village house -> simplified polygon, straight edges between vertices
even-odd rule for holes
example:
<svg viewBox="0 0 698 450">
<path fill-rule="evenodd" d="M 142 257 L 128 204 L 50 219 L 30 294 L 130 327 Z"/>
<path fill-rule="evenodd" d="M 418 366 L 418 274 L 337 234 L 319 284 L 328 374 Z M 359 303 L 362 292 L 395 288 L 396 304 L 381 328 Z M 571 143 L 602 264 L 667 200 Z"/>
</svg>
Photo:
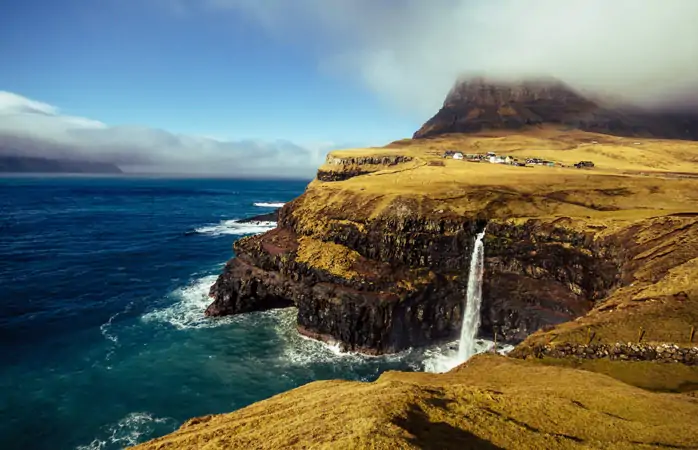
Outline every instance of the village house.
<svg viewBox="0 0 698 450">
<path fill-rule="evenodd" d="M 522 167 L 526 166 L 543 165 L 541 166 L 555 167 L 556 163 L 552 161 L 544 160 L 540 158 L 529 158 L 522 160 L 509 156 L 499 156 L 494 152 L 488 152 L 484 154 L 465 154 L 456 150 L 448 150 L 443 153 L 443 158 L 450 158 L 458 160 L 466 160 L 470 162 L 486 162 L 494 164 L 502 164 Z"/>
</svg>

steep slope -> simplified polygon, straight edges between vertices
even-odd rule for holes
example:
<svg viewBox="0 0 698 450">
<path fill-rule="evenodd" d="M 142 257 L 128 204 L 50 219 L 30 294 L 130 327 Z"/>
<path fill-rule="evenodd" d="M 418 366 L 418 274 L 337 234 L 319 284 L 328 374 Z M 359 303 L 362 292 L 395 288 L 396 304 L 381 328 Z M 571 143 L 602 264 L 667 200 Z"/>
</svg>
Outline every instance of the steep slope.
<svg viewBox="0 0 698 450">
<path fill-rule="evenodd" d="M 642 111 L 636 108 L 603 106 L 581 95 L 562 83 L 554 80 L 539 80 L 516 82 L 493 81 L 482 78 L 472 78 L 458 81 L 447 96 L 441 109 L 414 134 L 414 138 L 426 138 L 451 133 L 469 133 L 481 131 L 502 129 L 515 130 L 528 126 L 547 124 L 559 124 L 587 131 L 619 135 L 693 140 L 698 139 L 698 114 Z"/>
<path fill-rule="evenodd" d="M 386 372 L 374 383 L 335 381 L 319 381 L 271 398 L 230 414 L 203 417 L 187 421 L 177 432 L 133 448 L 142 450 L 243 448 L 248 449 L 309 448 L 358 449 L 537 449 L 545 448 L 586 449 L 698 448 L 698 400 L 685 395 L 651 393 L 622 383 L 600 374 L 546 366 L 494 356 L 478 356 L 447 374 Z"/>
</svg>

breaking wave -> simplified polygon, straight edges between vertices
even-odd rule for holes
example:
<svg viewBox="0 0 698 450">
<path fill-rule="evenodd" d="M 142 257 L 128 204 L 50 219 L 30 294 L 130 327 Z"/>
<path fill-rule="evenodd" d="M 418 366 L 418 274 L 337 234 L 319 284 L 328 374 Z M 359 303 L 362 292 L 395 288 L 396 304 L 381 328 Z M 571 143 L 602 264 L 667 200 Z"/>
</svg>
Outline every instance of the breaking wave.
<svg viewBox="0 0 698 450">
<path fill-rule="evenodd" d="M 286 204 L 282 202 L 257 202 L 252 204 L 257 207 L 270 208 L 280 208 L 282 207 Z"/>
<path fill-rule="evenodd" d="M 446 372 L 465 362 L 458 358 L 458 341 L 421 348 L 409 349 L 392 354 L 373 356 L 360 353 L 342 351 L 339 344 L 327 343 L 306 337 L 298 333 L 296 327 L 296 319 L 297 311 L 294 307 L 281 310 L 271 311 L 277 319 L 276 331 L 284 343 L 282 357 L 288 364 L 293 365 L 307 366 L 320 363 L 333 363 L 341 361 L 352 364 L 381 363 L 402 363 L 414 371 L 421 371 L 435 373 Z M 475 343 L 476 353 L 483 353 L 492 351 L 494 347 L 494 342 L 478 338 Z M 512 350 L 514 346 L 506 345 L 497 345 L 497 353 L 505 354 Z"/>
<path fill-rule="evenodd" d="M 272 221 L 264 221 L 242 222 L 235 220 L 224 220 L 217 224 L 201 227 L 195 230 L 196 233 L 214 236 L 227 235 L 238 235 L 259 234 L 271 230 L 276 227 L 277 223 Z"/>
<path fill-rule="evenodd" d="M 168 432 L 174 431 L 177 425 L 176 419 L 170 418 L 158 418 L 147 412 L 135 412 L 129 414 L 115 424 L 110 425 L 104 428 L 105 433 L 103 438 L 96 438 L 89 444 L 77 447 L 77 450 L 104 450 L 114 448 L 123 448 L 132 446 L 140 443 L 148 439 L 157 431 L 161 434 Z"/>
<path fill-rule="evenodd" d="M 359 353 L 342 351 L 339 344 L 327 343 L 306 337 L 298 333 L 296 325 L 297 309 L 293 307 L 274 311 L 276 322 L 276 331 L 283 344 L 282 358 L 287 364 L 303 366 L 320 363 L 330 363 L 340 360 L 358 363 L 377 360 L 396 361 L 402 360 L 406 356 L 402 353 L 378 356 L 372 356 Z"/>
<path fill-rule="evenodd" d="M 143 321 L 150 322 L 159 322 L 168 323 L 179 330 L 195 328 L 210 328 L 221 324 L 225 322 L 225 318 L 221 319 L 208 318 L 203 315 L 206 308 L 212 301 L 208 295 L 211 286 L 216 282 L 217 275 L 211 275 L 196 280 L 187 286 L 177 289 L 169 295 L 175 299 L 175 303 L 167 307 L 147 313 L 141 317 Z"/>
</svg>

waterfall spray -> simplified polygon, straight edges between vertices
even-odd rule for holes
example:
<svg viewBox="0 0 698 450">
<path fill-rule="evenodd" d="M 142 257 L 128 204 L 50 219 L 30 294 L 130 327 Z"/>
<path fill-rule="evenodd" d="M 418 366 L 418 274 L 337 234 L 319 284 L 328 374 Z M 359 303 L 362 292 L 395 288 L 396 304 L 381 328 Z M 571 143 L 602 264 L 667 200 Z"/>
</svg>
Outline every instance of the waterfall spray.
<svg viewBox="0 0 698 450">
<path fill-rule="evenodd" d="M 486 231 L 484 230 L 476 236 L 471 257 L 469 274 L 467 288 L 467 293 L 464 310 L 458 353 L 459 360 L 464 361 L 468 359 L 475 354 L 475 341 L 480 325 L 480 312 L 482 296 L 482 283 L 484 268 L 484 246 L 483 239 Z"/>
</svg>

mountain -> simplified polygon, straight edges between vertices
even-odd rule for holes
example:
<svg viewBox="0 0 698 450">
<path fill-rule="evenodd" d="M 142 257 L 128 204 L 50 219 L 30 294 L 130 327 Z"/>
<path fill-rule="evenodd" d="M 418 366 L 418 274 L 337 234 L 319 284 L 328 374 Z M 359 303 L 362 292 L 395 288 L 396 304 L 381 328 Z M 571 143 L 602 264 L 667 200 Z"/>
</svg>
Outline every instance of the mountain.
<svg viewBox="0 0 698 450">
<path fill-rule="evenodd" d="M 53 159 L 37 157 L 15 156 L 0 155 L 0 173 L 66 173 L 85 174 L 89 173 L 98 174 L 118 174 L 123 173 L 117 165 L 109 163 L 60 159 Z"/>
<path fill-rule="evenodd" d="M 628 106 L 607 105 L 596 99 L 588 98 L 560 81 L 547 79 L 512 82 L 495 81 L 482 78 L 460 79 L 448 94 L 441 109 L 414 134 L 415 139 L 426 138 L 449 133 L 472 133 L 481 131 L 504 129 L 514 130 L 529 126 L 548 124 L 559 124 L 586 131 L 617 135 L 674 139 L 698 140 L 698 113 L 681 111 L 650 111 Z"/>
</svg>

